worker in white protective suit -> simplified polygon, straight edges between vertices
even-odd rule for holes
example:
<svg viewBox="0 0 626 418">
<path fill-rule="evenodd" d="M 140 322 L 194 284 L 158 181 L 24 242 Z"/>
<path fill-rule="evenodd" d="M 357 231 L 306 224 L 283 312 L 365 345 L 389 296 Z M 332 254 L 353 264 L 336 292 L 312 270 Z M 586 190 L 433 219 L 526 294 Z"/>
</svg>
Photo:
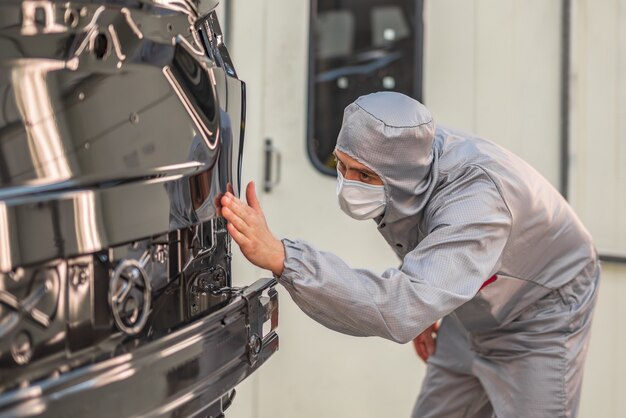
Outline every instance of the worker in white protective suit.
<svg viewBox="0 0 626 418">
<path fill-rule="evenodd" d="M 535 170 L 512 153 L 491 142 L 436 126 L 430 113 L 421 103 L 398 93 L 384 92 L 363 96 L 347 107 L 337 143 L 338 175 L 337 191 L 340 209 L 356 219 L 373 219 L 378 229 L 403 263 L 380 274 L 350 267 L 336 255 L 318 250 L 305 241 L 275 238 L 269 230 L 251 183 L 247 189 L 247 204 L 228 193 L 221 199 L 223 216 L 229 221 L 228 230 L 247 258 L 257 266 L 271 270 L 303 311 L 328 328 L 356 336 L 378 336 L 403 343 L 415 340 L 419 355 L 428 360 L 427 374 L 412 416 L 417 417 L 576 417 L 588 339 L 600 275 L 599 262 L 590 235 L 561 195 Z"/>
</svg>

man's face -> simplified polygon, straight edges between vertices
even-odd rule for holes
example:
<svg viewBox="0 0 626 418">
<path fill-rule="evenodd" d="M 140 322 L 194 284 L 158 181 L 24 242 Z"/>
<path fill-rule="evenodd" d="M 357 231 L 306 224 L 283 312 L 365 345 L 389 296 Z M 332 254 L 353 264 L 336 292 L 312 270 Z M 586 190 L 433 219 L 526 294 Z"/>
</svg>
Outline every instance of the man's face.
<svg viewBox="0 0 626 418">
<path fill-rule="evenodd" d="M 360 163 L 346 154 L 338 150 L 335 150 L 334 154 L 337 160 L 337 167 L 339 171 L 345 179 L 362 182 L 367 184 L 376 185 L 383 185 L 382 179 L 368 167 Z"/>
</svg>

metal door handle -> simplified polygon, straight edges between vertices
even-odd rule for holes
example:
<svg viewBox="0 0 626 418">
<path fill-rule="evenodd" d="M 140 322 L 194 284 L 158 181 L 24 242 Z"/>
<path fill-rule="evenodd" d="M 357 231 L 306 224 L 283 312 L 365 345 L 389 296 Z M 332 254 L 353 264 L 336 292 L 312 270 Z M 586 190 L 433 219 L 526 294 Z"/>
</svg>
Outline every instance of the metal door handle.
<svg viewBox="0 0 626 418">
<path fill-rule="evenodd" d="M 280 152 L 273 144 L 272 139 L 268 138 L 265 141 L 264 153 L 265 155 L 264 180 L 264 192 L 271 192 L 274 187 L 280 183 L 281 175 L 282 156 Z M 273 180 L 273 172 L 272 168 L 274 159 L 275 154 L 276 178 L 277 179 Z"/>
</svg>

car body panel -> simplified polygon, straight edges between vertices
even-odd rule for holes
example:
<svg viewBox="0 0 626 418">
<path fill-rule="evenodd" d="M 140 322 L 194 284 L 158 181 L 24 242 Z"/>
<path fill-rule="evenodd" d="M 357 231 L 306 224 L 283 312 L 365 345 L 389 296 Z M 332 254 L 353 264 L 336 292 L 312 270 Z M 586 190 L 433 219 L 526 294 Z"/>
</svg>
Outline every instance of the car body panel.
<svg viewBox="0 0 626 418">
<path fill-rule="evenodd" d="M 232 288 L 230 239 L 218 200 L 228 189 L 239 194 L 245 114 L 245 85 L 237 76 L 225 46 L 212 1 L 172 0 L 50 2 L 9 0 L 0 4 L 0 271 L 0 416 L 220 416 L 232 398 L 233 387 L 265 362 L 278 348 L 277 326 L 278 304 L 274 279 L 263 279 L 244 289 Z"/>
</svg>

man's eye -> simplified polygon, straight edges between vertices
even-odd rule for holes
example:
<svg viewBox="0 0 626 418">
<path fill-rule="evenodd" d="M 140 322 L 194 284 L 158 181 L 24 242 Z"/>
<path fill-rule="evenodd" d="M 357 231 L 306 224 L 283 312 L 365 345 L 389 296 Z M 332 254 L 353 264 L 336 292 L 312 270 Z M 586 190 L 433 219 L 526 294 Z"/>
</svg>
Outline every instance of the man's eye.
<svg viewBox="0 0 626 418">
<path fill-rule="evenodd" d="M 371 180 L 371 176 L 365 173 L 361 172 L 360 175 L 360 180 L 364 182 Z"/>
</svg>

